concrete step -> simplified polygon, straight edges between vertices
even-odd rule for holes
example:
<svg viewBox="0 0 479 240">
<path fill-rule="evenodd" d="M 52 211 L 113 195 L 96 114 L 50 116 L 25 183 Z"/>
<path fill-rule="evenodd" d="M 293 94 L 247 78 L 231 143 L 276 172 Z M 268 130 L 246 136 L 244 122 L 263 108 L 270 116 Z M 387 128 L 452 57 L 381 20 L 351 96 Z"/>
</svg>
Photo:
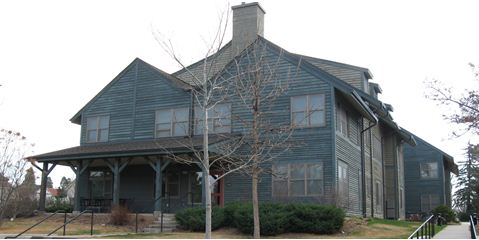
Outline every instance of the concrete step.
<svg viewBox="0 0 479 240">
<path fill-rule="evenodd" d="M 175 224 L 163 224 L 163 228 L 167 227 L 170 228 L 176 228 L 177 225 Z M 161 224 L 151 224 L 150 223 L 149 228 L 161 228 Z"/>
</svg>

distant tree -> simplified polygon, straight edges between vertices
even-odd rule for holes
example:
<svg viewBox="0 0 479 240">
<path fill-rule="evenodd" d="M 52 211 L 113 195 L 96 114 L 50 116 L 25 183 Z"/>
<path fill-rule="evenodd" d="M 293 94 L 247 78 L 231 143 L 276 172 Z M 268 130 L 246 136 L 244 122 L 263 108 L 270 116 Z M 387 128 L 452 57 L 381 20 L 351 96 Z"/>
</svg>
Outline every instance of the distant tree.
<svg viewBox="0 0 479 240">
<path fill-rule="evenodd" d="M 66 194 L 68 186 L 72 183 L 72 180 L 70 178 L 66 178 L 65 176 L 63 177 L 62 178 L 60 182 L 60 196 L 62 197 L 66 197 Z"/>
<path fill-rule="evenodd" d="M 12 218 L 16 218 L 18 214 L 19 215 L 26 216 L 31 215 L 36 208 L 37 208 L 36 195 L 38 187 L 35 182 L 36 179 L 34 171 L 32 167 L 27 170 L 23 181 L 15 192 L 14 195 L 14 200 L 11 204 L 8 210 L 8 216 Z"/>
<path fill-rule="evenodd" d="M 47 188 L 53 188 L 53 182 L 51 178 L 49 177 L 47 177 Z"/>
<path fill-rule="evenodd" d="M 466 152 L 466 161 L 460 162 L 458 163 L 461 165 L 457 179 L 457 185 L 458 189 L 454 194 L 454 207 L 462 212 L 469 214 L 473 213 L 478 207 L 479 200 L 478 197 L 479 191 L 478 187 L 479 171 L 479 145 L 474 145 L 469 143 Z"/>
<path fill-rule="evenodd" d="M 465 127 L 459 131 L 455 131 L 452 133 L 456 136 L 460 136 L 467 132 L 477 135 L 479 134 L 479 66 L 469 63 L 470 66 L 474 75 L 474 79 L 478 84 L 474 85 L 475 88 L 472 87 L 464 90 L 460 95 L 455 94 L 451 87 L 444 86 L 444 84 L 437 80 L 432 81 L 427 83 L 427 88 L 426 97 L 435 101 L 442 105 L 453 106 L 453 112 L 442 116 L 453 123 Z"/>
<path fill-rule="evenodd" d="M 31 153 L 32 144 L 28 143 L 27 139 L 21 133 L 9 130 L 1 129 L 0 132 L 0 226 L 2 225 L 5 213 L 12 201 L 14 201 L 16 192 L 23 181 L 26 174 L 26 169 L 28 162 L 24 160 L 25 155 Z"/>
</svg>

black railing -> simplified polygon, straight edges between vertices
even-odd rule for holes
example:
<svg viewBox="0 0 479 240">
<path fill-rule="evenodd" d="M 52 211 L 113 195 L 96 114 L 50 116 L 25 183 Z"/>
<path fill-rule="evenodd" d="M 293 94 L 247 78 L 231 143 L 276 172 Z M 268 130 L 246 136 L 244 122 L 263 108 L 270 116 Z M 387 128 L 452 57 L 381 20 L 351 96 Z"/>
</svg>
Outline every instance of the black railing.
<svg viewBox="0 0 479 240">
<path fill-rule="evenodd" d="M 9 239 L 16 238 L 20 237 L 22 235 L 35 227 L 47 220 L 59 213 L 64 213 L 66 219 L 66 213 L 62 211 L 59 210 L 51 214 L 37 222 L 28 228 L 18 234 L 14 236 L 9 236 L 5 237 L 5 239 Z"/>
<path fill-rule="evenodd" d="M 426 219 L 408 238 L 409 239 L 431 239 L 435 234 L 435 223 L 436 217 L 433 215 L 432 215 Z"/>
<path fill-rule="evenodd" d="M 62 228 L 64 229 L 63 233 L 64 237 L 65 235 L 66 226 L 72 222 L 77 219 L 81 216 L 86 213 L 91 213 L 90 224 L 90 235 L 93 235 L 93 231 L 94 215 L 94 211 L 92 210 L 84 210 L 84 211 L 80 213 L 76 216 L 65 222 L 64 223 L 64 224 L 60 226 L 48 234 L 46 235 L 49 236 L 51 235 L 60 229 Z"/>
<path fill-rule="evenodd" d="M 471 239 L 477 239 L 477 234 L 475 225 L 476 227 L 477 223 L 477 218 L 476 214 L 472 214 L 474 215 L 470 215 L 469 218 L 470 229 Z"/>
</svg>

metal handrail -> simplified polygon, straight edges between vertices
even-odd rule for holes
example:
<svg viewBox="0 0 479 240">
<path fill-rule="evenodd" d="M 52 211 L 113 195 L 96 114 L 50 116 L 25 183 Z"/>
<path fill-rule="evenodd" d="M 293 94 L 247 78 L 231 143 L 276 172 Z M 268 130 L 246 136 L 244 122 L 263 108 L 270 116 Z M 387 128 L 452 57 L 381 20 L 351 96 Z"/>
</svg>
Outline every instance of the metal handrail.
<svg viewBox="0 0 479 240">
<path fill-rule="evenodd" d="M 475 216 L 471 215 L 470 214 L 469 219 L 470 229 L 471 239 L 477 239 L 477 234 L 475 226 L 477 223 L 477 219 L 475 219 Z"/>
<path fill-rule="evenodd" d="M 44 218 L 28 228 L 20 233 L 14 236 L 8 236 L 4 238 L 6 239 L 17 238 L 25 233 L 30 230 L 42 223 L 48 219 L 59 213 L 66 213 L 63 211 L 59 210 L 55 212 Z"/>
<path fill-rule="evenodd" d="M 84 211 L 78 214 L 78 215 L 67 221 L 62 225 L 54 230 L 48 234 L 46 235 L 49 236 L 57 231 L 63 227 L 67 227 L 65 226 L 67 225 L 78 218 L 85 213 L 90 212 L 91 212 L 91 225 L 90 234 L 93 235 L 93 225 L 94 211 L 92 210 L 84 210 Z"/>
<path fill-rule="evenodd" d="M 432 215 L 429 217 L 408 237 L 408 239 L 412 239 L 414 238 L 419 239 L 419 237 L 423 238 L 425 237 L 430 239 L 431 238 L 435 235 L 435 230 L 434 215 Z"/>
</svg>

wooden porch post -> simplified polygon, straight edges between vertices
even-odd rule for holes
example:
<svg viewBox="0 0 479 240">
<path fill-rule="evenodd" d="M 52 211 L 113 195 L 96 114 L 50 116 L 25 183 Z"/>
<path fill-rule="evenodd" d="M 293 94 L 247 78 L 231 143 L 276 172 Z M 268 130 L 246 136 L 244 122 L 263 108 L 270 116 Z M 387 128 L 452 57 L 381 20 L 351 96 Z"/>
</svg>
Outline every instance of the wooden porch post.
<svg viewBox="0 0 479 240">
<path fill-rule="evenodd" d="M 105 160 L 106 163 L 111 170 L 113 174 L 113 199 L 112 204 L 115 205 L 119 205 L 120 201 L 120 174 L 126 166 L 132 159 L 133 158 L 129 158 L 126 162 L 122 163 L 120 158 L 116 158 L 112 163 L 106 159 Z"/>
<path fill-rule="evenodd" d="M 85 165 L 83 167 L 83 160 L 79 160 L 76 166 L 69 163 L 68 163 L 75 174 L 75 184 L 74 203 L 74 212 L 80 212 L 81 210 L 80 191 L 80 179 L 82 174 L 88 167 L 91 163 L 91 161 L 87 160 Z"/>
<path fill-rule="evenodd" d="M 162 204 L 161 193 L 162 195 L 162 187 L 163 172 L 168 165 L 169 165 L 171 161 L 169 160 L 164 161 L 163 158 L 158 158 L 156 159 L 155 159 L 153 164 L 150 160 L 148 162 L 155 172 L 155 186 L 154 213 L 159 213 L 161 212 Z"/>
<path fill-rule="evenodd" d="M 35 163 L 31 162 L 31 164 L 42 172 L 41 183 L 39 201 L 39 211 L 45 211 L 46 197 L 47 180 L 48 176 L 57 164 L 55 163 L 54 162 L 50 168 L 48 166 L 48 162 L 43 162 L 43 168 L 38 167 Z"/>
<path fill-rule="evenodd" d="M 48 164 L 47 162 L 43 162 L 42 174 L 41 179 L 41 185 L 39 201 L 39 211 L 45 211 L 46 197 L 46 188 L 47 180 Z"/>
</svg>

